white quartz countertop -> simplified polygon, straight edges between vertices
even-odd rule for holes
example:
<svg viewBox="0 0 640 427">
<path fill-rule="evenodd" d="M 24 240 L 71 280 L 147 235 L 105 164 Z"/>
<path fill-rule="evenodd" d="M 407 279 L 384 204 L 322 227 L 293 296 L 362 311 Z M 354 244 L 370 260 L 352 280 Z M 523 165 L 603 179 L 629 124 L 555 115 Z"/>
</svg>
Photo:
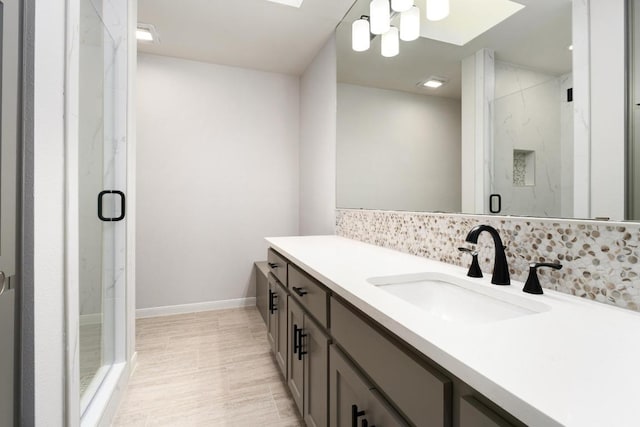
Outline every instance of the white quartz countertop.
<svg viewBox="0 0 640 427">
<path fill-rule="evenodd" d="M 528 425 L 535 426 L 640 426 L 640 314 L 548 290 L 542 295 L 531 295 L 522 292 L 523 283 L 512 280 L 512 286 L 490 285 L 490 273 L 479 279 L 471 279 L 480 287 L 484 286 L 548 305 L 550 310 L 520 317 L 480 324 L 453 323 L 433 316 L 369 283 L 367 279 L 374 277 L 427 272 L 439 272 L 465 277 L 467 269 L 336 236 L 307 236 L 266 238 L 272 247 L 332 290 L 424 354 Z"/>
</svg>

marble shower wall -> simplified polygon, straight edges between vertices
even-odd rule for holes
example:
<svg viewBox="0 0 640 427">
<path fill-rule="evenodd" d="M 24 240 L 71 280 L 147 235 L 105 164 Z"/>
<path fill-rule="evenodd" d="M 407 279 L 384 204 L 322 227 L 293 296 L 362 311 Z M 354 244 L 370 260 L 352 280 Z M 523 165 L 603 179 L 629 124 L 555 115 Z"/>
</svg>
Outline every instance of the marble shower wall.
<svg viewBox="0 0 640 427">
<path fill-rule="evenodd" d="M 336 234 L 341 236 L 419 256 L 465 267 L 470 263 L 469 255 L 459 253 L 457 248 L 464 245 L 467 232 L 476 225 L 487 224 L 499 230 L 505 247 L 512 279 L 524 282 L 528 274 L 528 263 L 542 261 L 563 263 L 563 268 L 559 271 L 544 269 L 539 270 L 540 281 L 543 287 L 576 296 L 640 312 L 640 224 L 569 220 L 407 212 L 338 209 L 336 213 Z M 493 266 L 493 242 L 486 232 L 480 236 L 478 245 L 480 265 L 486 274 L 490 274 Z"/>
<path fill-rule="evenodd" d="M 562 90 L 570 79 L 570 74 L 560 77 L 525 68 L 517 65 L 495 61 L 495 98 L 490 107 L 493 125 L 492 134 L 492 193 L 501 194 L 503 212 L 518 215 L 526 214 L 547 217 L 572 216 L 572 211 L 563 212 L 572 206 L 572 188 L 566 177 L 572 176 L 571 160 L 566 155 L 573 155 L 572 146 L 564 147 L 572 141 L 572 114 L 567 112 L 566 92 Z M 570 163 L 567 168 L 564 162 L 568 159 Z"/>
</svg>

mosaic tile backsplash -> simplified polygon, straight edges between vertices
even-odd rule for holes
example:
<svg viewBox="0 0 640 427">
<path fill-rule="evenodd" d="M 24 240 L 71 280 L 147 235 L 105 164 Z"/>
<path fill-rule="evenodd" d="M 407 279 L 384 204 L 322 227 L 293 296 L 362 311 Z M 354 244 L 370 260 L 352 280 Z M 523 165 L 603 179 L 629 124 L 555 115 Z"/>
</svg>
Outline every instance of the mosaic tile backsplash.
<svg viewBox="0 0 640 427">
<path fill-rule="evenodd" d="M 480 216 L 470 215 L 338 209 L 336 215 L 336 234 L 341 236 L 419 256 L 465 267 L 470 264 L 470 256 L 457 251 L 459 246 L 470 246 L 464 241 L 468 231 L 477 224 L 489 224 L 499 231 L 505 247 L 512 279 L 524 282 L 528 274 L 530 262 L 559 262 L 564 265 L 561 270 L 539 269 L 539 277 L 543 287 L 569 294 L 633 310 L 640 312 L 640 224 L 550 219 Z M 481 268 L 489 276 L 493 267 L 493 242 L 488 233 L 482 233 L 477 246 Z"/>
</svg>

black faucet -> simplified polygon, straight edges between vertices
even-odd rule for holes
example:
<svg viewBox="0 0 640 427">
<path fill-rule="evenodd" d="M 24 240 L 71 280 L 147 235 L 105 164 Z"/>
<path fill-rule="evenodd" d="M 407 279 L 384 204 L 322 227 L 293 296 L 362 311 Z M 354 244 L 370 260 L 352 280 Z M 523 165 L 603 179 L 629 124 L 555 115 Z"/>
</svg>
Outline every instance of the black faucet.
<svg viewBox="0 0 640 427">
<path fill-rule="evenodd" d="M 493 237 L 495 249 L 494 264 L 493 273 L 491 281 L 492 284 L 501 285 L 510 285 L 510 276 L 503 244 L 498 232 L 496 229 L 488 225 L 477 225 L 467 235 L 465 240 L 470 243 L 477 244 L 478 237 L 482 232 L 487 231 Z"/>
</svg>

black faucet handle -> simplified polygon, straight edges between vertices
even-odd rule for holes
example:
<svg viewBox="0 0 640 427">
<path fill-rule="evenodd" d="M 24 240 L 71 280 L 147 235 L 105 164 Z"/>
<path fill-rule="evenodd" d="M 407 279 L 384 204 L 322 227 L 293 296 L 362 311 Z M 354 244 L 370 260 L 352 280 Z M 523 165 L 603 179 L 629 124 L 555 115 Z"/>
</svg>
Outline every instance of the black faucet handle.
<svg viewBox="0 0 640 427">
<path fill-rule="evenodd" d="M 471 248 L 463 247 L 458 247 L 458 251 L 471 254 L 473 256 L 478 255 L 478 252 L 475 250 Z"/>
<path fill-rule="evenodd" d="M 472 257 L 472 262 L 470 266 L 468 271 L 467 276 L 476 278 L 480 278 L 484 276 L 483 275 L 478 261 L 478 252 L 473 249 L 465 247 L 459 247 L 458 250 L 464 253 L 469 253 Z"/>
<path fill-rule="evenodd" d="M 542 267 L 547 267 L 552 268 L 558 270 L 562 268 L 562 264 L 558 263 L 557 263 L 538 262 L 534 263 L 530 263 L 530 268 L 536 269 Z"/>
<path fill-rule="evenodd" d="M 529 274 L 524 287 L 523 292 L 534 294 L 543 294 L 543 290 L 540 284 L 539 279 L 537 273 L 537 268 L 543 267 L 552 268 L 558 270 L 562 268 L 562 264 L 558 263 L 537 262 L 537 263 L 529 263 L 530 269 Z"/>
</svg>

